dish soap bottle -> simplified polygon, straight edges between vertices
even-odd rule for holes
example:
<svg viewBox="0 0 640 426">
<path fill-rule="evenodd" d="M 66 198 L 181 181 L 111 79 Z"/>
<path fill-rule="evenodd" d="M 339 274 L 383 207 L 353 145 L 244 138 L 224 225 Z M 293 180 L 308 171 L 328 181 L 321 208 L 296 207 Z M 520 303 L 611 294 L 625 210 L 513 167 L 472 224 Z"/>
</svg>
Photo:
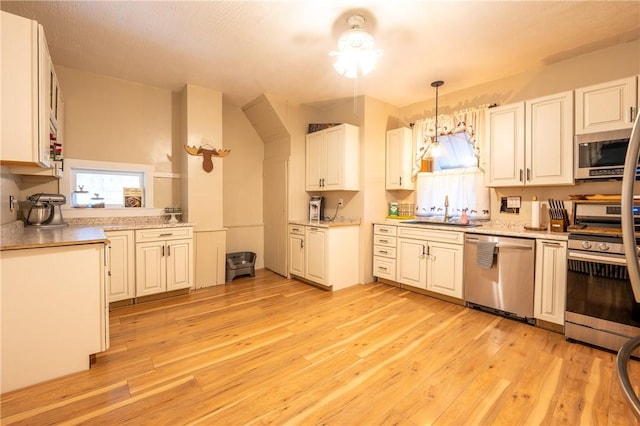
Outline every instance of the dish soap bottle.
<svg viewBox="0 0 640 426">
<path fill-rule="evenodd" d="M 465 225 L 469 223 L 469 219 L 467 214 L 467 210 L 465 208 L 462 212 L 460 219 L 460 224 L 464 224 Z"/>
</svg>

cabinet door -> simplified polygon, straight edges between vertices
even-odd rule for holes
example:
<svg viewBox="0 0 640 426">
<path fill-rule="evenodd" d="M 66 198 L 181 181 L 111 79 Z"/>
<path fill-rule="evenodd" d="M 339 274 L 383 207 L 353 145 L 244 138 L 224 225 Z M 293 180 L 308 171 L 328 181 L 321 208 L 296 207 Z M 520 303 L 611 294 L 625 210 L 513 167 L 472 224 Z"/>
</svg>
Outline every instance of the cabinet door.
<svg viewBox="0 0 640 426">
<path fill-rule="evenodd" d="M 315 227 L 307 227 L 305 238 L 306 249 L 305 254 L 305 278 L 320 284 L 326 284 L 326 268 L 327 256 L 325 251 L 326 243 L 326 231 Z"/>
<path fill-rule="evenodd" d="M 486 138 L 489 163 L 488 186 L 520 186 L 524 184 L 524 110 L 524 102 L 488 109 L 486 119 Z"/>
<path fill-rule="evenodd" d="M 526 180 L 526 185 L 557 185 L 574 183 L 573 168 L 573 92 L 569 91 L 554 95 L 526 101 L 526 136 L 525 140 Z"/>
<path fill-rule="evenodd" d="M 567 247 L 565 242 L 553 241 L 537 240 L 536 245 L 536 266 L 535 281 L 534 304 L 534 316 L 539 319 L 561 325 L 564 325 L 564 316 L 566 293 L 567 258 L 566 251 Z"/>
<path fill-rule="evenodd" d="M 453 297 L 463 299 L 463 246 L 459 245 L 433 242 L 429 242 L 427 258 L 429 262 L 427 274 L 427 290 Z"/>
<path fill-rule="evenodd" d="M 407 128 L 399 128 L 387 132 L 386 149 L 386 190 L 400 189 L 413 190 L 414 188 L 411 178 L 412 164 L 412 136 L 411 129 Z"/>
<path fill-rule="evenodd" d="M 397 267 L 396 274 L 398 282 L 415 287 L 426 289 L 427 275 L 427 242 L 425 241 L 406 239 L 398 239 L 397 254 L 398 252 Z"/>
<path fill-rule="evenodd" d="M 305 273 L 304 265 L 305 239 L 304 235 L 290 234 L 289 239 L 289 273 L 297 276 L 304 277 L 304 271 Z"/>
<path fill-rule="evenodd" d="M 344 169 L 349 166 L 345 164 L 345 142 L 344 138 L 345 134 L 345 126 L 343 125 L 325 130 L 325 145 L 324 160 L 321 164 L 321 171 L 323 166 L 325 171 L 324 180 L 322 185 L 324 190 L 331 190 L 342 189 L 344 186 Z"/>
<path fill-rule="evenodd" d="M 164 242 L 146 242 L 146 243 L 136 243 L 136 296 L 138 297 L 166 291 L 166 271 L 165 248 Z"/>
<path fill-rule="evenodd" d="M 192 239 L 166 241 L 165 251 L 166 267 L 166 290 L 169 291 L 185 288 L 190 288 L 193 284 L 193 250 Z"/>
<path fill-rule="evenodd" d="M 114 302 L 135 297 L 135 275 L 133 231 L 110 231 L 105 233 L 110 243 L 110 284 L 108 290 L 109 302 Z"/>
<path fill-rule="evenodd" d="M 322 189 L 323 170 L 322 167 L 326 167 L 326 146 L 324 142 L 324 131 L 317 131 L 306 136 L 306 191 L 316 191 Z"/>
<path fill-rule="evenodd" d="M 637 77 L 632 77 L 578 89 L 575 92 L 576 98 L 575 112 L 576 134 L 581 134 L 629 128 L 633 127 L 633 121 L 637 111 Z"/>
</svg>

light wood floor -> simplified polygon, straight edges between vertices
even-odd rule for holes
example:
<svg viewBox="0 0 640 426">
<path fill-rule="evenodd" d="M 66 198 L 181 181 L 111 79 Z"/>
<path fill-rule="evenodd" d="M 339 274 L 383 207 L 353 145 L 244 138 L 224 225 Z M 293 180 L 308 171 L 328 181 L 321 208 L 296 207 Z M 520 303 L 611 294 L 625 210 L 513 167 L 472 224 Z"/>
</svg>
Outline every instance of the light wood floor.
<svg viewBox="0 0 640 426">
<path fill-rule="evenodd" d="M 399 424 L 403 425 L 522 424 L 623 425 L 637 424 L 618 386 L 613 353 L 566 341 L 560 334 L 375 282 L 331 293 L 261 270 L 256 277 L 237 278 L 231 284 L 193 292 L 189 295 L 117 309 L 111 313 L 111 349 L 99 355 L 93 369 L 1 396 L 2 424 L 119 424 L 216 425 L 226 424 L 355 425 Z M 640 384 L 640 364 L 633 360 L 631 368 L 633 382 Z"/>
</svg>

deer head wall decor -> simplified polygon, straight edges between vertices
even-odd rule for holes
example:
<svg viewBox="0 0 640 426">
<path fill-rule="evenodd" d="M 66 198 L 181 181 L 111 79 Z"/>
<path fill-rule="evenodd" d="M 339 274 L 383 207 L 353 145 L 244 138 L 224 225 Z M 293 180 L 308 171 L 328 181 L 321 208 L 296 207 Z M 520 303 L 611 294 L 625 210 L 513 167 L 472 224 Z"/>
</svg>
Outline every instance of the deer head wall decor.
<svg viewBox="0 0 640 426">
<path fill-rule="evenodd" d="M 197 156 L 195 155 L 203 156 L 203 169 L 208 173 L 213 170 L 213 166 L 212 157 L 225 157 L 230 154 L 230 150 L 217 149 L 209 147 L 204 147 L 202 146 L 198 147 L 185 145 L 184 148 L 186 152 L 190 155 Z"/>
</svg>

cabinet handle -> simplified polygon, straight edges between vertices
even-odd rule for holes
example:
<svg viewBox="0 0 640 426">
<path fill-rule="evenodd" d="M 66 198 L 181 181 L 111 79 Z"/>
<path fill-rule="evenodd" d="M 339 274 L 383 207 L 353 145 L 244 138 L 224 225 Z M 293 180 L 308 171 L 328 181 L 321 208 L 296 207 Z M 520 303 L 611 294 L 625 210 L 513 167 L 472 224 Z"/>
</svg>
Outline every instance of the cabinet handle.
<svg viewBox="0 0 640 426">
<path fill-rule="evenodd" d="M 385 228 L 380 228 L 382 229 L 378 229 L 378 232 L 383 233 L 388 233 L 389 231 L 389 230 Z"/>
<path fill-rule="evenodd" d="M 379 253 L 382 254 L 388 254 L 388 252 L 384 250 L 379 250 Z"/>
<path fill-rule="evenodd" d="M 519 181 L 521 181 L 522 183 L 523 179 L 523 169 L 520 169 L 519 172 Z"/>
<path fill-rule="evenodd" d="M 302 240 L 300 240 L 300 247 L 301 249 L 304 248 L 304 241 Z"/>
<path fill-rule="evenodd" d="M 531 172 L 530 168 L 527 168 L 526 171 L 526 175 L 527 181 L 531 181 Z"/>
<path fill-rule="evenodd" d="M 634 108 L 632 105 L 630 108 L 630 122 L 633 122 L 634 120 Z"/>
<path fill-rule="evenodd" d="M 171 252 L 170 247 L 172 246 L 168 245 L 167 244 L 167 249 L 168 253 L 167 256 L 171 256 Z"/>
<path fill-rule="evenodd" d="M 402 177 L 399 177 L 399 185 L 402 186 Z"/>
<path fill-rule="evenodd" d="M 388 243 L 388 240 L 384 239 L 380 239 L 379 242 L 384 243 Z"/>
<path fill-rule="evenodd" d="M 318 228 L 314 227 L 310 227 L 309 230 L 314 231 L 318 231 Z"/>
<path fill-rule="evenodd" d="M 382 271 L 387 271 L 387 268 L 385 267 L 379 266 L 378 269 Z"/>
<path fill-rule="evenodd" d="M 163 244 L 162 249 L 162 257 L 166 256 L 165 255 L 165 247 Z"/>
<path fill-rule="evenodd" d="M 562 245 L 561 244 L 556 242 L 551 242 L 543 241 L 542 243 L 543 245 L 554 246 L 558 247 Z"/>
<path fill-rule="evenodd" d="M 422 252 L 421 257 L 425 257 L 423 256 L 428 255 L 427 249 L 424 244 L 423 246 L 422 244 Z"/>
<path fill-rule="evenodd" d="M 174 234 L 172 233 L 163 233 L 158 236 L 162 237 L 171 236 Z"/>
</svg>

